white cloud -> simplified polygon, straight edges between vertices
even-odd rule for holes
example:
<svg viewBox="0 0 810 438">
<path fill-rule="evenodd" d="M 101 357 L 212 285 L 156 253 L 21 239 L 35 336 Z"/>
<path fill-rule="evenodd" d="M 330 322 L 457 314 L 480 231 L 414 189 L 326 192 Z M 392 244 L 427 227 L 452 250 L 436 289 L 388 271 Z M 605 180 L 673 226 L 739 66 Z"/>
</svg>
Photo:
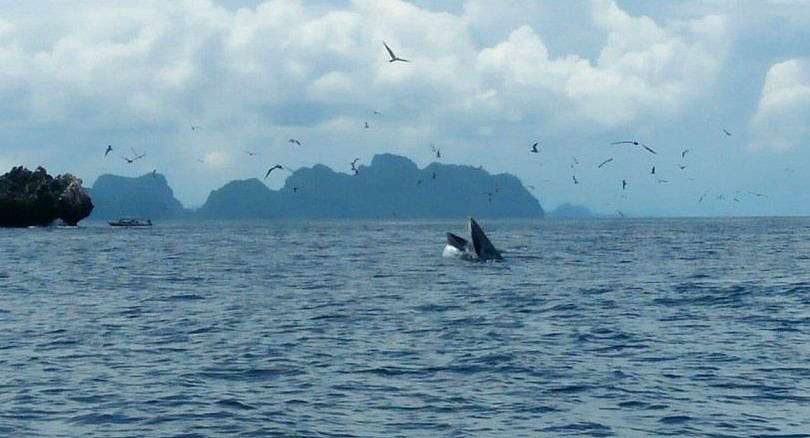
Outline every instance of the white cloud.
<svg viewBox="0 0 810 438">
<path fill-rule="evenodd" d="M 810 139 L 810 60 L 804 59 L 791 59 L 773 65 L 767 72 L 757 110 L 751 121 L 754 132 L 755 138 L 751 145 L 752 149 L 771 148 L 782 151 L 790 149 Z"/>
</svg>

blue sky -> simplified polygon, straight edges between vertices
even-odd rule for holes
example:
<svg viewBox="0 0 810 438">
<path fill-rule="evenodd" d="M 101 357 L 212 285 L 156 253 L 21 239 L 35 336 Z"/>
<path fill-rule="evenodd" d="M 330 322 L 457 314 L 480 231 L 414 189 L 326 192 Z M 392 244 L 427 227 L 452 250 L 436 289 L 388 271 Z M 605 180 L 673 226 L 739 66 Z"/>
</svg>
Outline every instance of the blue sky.
<svg viewBox="0 0 810 438">
<path fill-rule="evenodd" d="M 320 162 L 347 173 L 353 157 L 367 164 L 376 152 L 392 152 L 408 156 L 422 166 L 432 161 L 431 143 L 442 149 L 442 162 L 474 165 L 519 176 L 546 208 L 565 202 L 583 204 L 603 213 L 619 210 L 638 215 L 810 215 L 807 163 L 810 158 L 810 1 L 611 1 L 439 1 L 359 0 L 342 2 L 277 0 L 179 1 L 85 1 L 0 2 L 0 167 L 44 165 L 50 172 L 75 172 L 89 185 L 102 173 L 137 176 L 155 169 L 166 175 L 180 200 L 187 206 L 201 205 L 210 191 L 231 180 L 260 176 L 276 161 L 295 168 Z M 655 148 L 657 156 L 632 146 L 609 146 L 609 142 L 634 138 Z M 388 63 L 382 40 L 413 63 Z M 148 155 L 131 166 L 120 157 L 132 148 Z M 275 189 L 284 183 L 280 174 L 266 182 Z M 540 141 L 541 154 L 528 154 L 532 142 Z M 116 149 L 110 157 L 102 157 L 108 143 Z M 286 142 L 290 137 L 302 139 L 301 148 Z M 598 170 L 595 166 L 609 157 L 615 160 Z"/>
</svg>

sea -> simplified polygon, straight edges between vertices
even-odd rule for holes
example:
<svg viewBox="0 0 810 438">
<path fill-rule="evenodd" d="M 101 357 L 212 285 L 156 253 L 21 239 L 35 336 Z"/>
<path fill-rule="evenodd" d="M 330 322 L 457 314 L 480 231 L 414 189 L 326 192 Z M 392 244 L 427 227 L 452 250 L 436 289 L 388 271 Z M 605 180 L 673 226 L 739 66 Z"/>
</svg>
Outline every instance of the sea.
<svg viewBox="0 0 810 438">
<path fill-rule="evenodd" d="M 157 222 L 149 229 L 115 229 L 102 222 L 84 221 L 80 226 L 0 230 L 0 437 L 268 436 L 327 437 L 593 436 L 810 437 L 810 218 L 612 219 L 566 220 L 479 220 L 492 241 L 504 254 L 504 262 L 473 263 L 441 257 L 446 230 L 464 235 L 465 219 L 443 221 L 352 221 Z"/>
</svg>

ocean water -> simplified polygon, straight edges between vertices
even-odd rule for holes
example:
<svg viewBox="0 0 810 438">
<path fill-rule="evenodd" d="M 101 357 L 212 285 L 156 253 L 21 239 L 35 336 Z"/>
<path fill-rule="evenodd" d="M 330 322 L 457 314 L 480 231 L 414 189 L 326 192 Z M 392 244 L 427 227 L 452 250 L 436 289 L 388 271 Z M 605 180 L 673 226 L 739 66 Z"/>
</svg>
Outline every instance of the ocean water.
<svg viewBox="0 0 810 438">
<path fill-rule="evenodd" d="M 464 222 L 241 222 L 159 223 L 152 229 L 114 229 L 96 221 L 72 228 L 0 229 L 0 436 L 654 436 L 810 436 L 810 219 L 708 219 L 481 221 L 494 244 L 505 251 L 505 263 L 471 263 L 441 258 L 445 231 L 464 232 Z"/>
</svg>

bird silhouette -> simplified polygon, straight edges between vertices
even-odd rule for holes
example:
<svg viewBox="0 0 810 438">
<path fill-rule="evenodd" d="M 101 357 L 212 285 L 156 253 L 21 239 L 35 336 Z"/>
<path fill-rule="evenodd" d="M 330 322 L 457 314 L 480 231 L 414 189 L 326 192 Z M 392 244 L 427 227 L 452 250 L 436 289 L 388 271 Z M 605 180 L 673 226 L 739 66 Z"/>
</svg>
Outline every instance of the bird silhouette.
<svg viewBox="0 0 810 438">
<path fill-rule="evenodd" d="M 609 158 L 605 160 L 598 165 L 597 168 L 601 168 L 605 165 L 613 161 L 613 158 Z"/>
<path fill-rule="evenodd" d="M 356 166 L 356 164 L 359 160 L 359 158 L 355 158 L 350 164 L 352 172 L 353 170 L 354 175 L 358 175 L 359 171 Z"/>
<path fill-rule="evenodd" d="M 622 190 L 625 190 L 628 185 L 627 181 L 624 178 L 622 181 Z"/>
<path fill-rule="evenodd" d="M 364 129 L 369 129 L 370 127 L 368 122 L 366 120 L 364 123 Z"/>
<path fill-rule="evenodd" d="M 386 42 L 384 41 L 383 43 L 390 57 L 389 62 L 390 63 L 392 63 L 396 61 L 406 62 L 410 62 L 409 60 L 396 56 L 392 49 L 388 46 Z"/>
<path fill-rule="evenodd" d="M 725 135 L 727 136 L 731 136 L 732 134 L 731 132 L 724 128 L 722 130 Z"/>
<path fill-rule="evenodd" d="M 257 154 L 258 153 L 246 150 L 243 150 L 244 153 L 250 156 L 256 156 Z"/>
<path fill-rule="evenodd" d="M 111 145 L 107 145 L 107 147 L 104 156 L 107 157 L 109 153 L 113 151 L 113 149 Z"/>
<path fill-rule="evenodd" d="M 684 149 L 681 153 L 682 160 L 684 157 L 685 159 L 685 157 L 690 150 L 688 149 Z"/>
<path fill-rule="evenodd" d="M 538 146 L 539 142 L 536 142 L 532 144 L 530 151 L 532 153 L 539 153 Z"/>
<path fill-rule="evenodd" d="M 303 145 L 302 144 L 300 140 L 291 138 L 288 141 L 288 143 L 295 144 L 299 146 Z"/>
<path fill-rule="evenodd" d="M 284 167 L 283 166 L 279 164 L 276 164 L 270 168 L 269 169 L 266 173 L 264 177 L 265 179 L 268 178 L 272 171 L 276 170 L 277 169 L 284 169 Z"/>
<path fill-rule="evenodd" d="M 652 166 L 650 174 L 651 173 L 653 175 L 655 175 L 656 171 L 656 167 L 654 166 Z"/>
<path fill-rule="evenodd" d="M 658 153 L 647 145 L 634 140 L 625 140 L 627 141 L 622 141 L 612 142 L 611 145 L 629 144 L 642 147 L 652 154 L 656 154 Z"/>
</svg>

